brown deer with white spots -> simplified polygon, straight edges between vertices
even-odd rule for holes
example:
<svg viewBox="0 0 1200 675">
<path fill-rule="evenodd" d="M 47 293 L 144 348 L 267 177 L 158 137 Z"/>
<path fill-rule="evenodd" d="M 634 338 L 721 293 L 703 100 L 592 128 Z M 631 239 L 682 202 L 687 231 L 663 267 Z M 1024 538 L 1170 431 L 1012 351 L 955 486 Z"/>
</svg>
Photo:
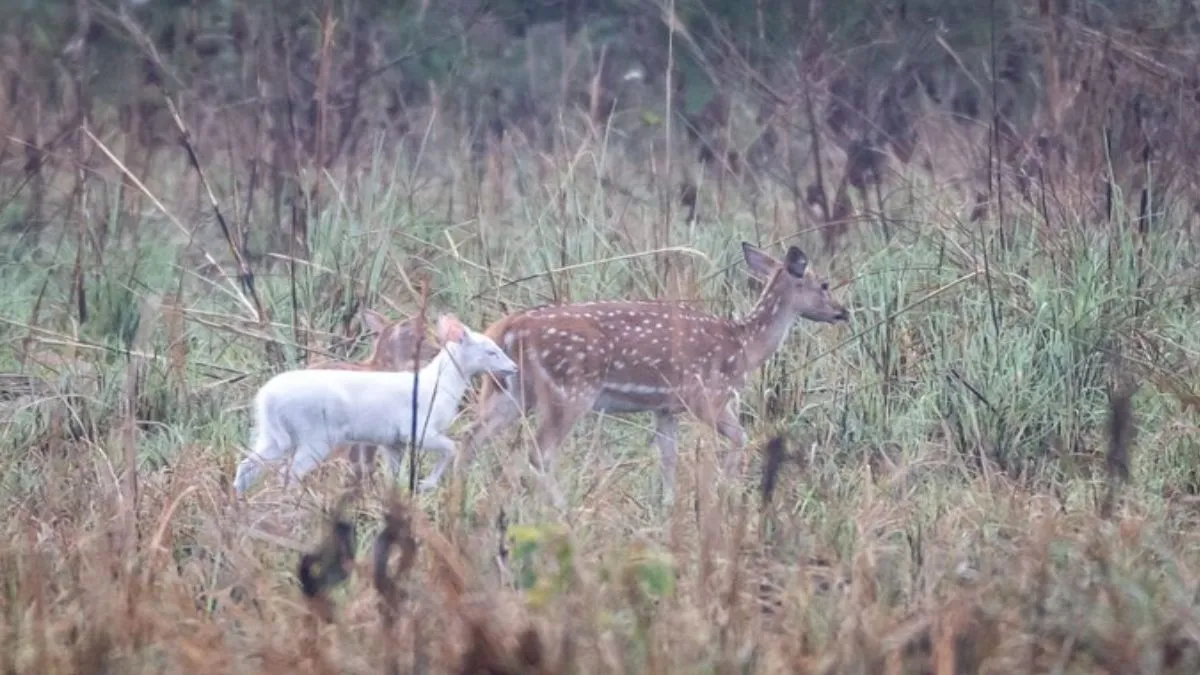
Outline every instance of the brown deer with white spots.
<svg viewBox="0 0 1200 675">
<path fill-rule="evenodd" d="M 391 322 L 380 313 L 370 309 L 363 309 L 359 316 L 364 327 L 375 336 L 369 356 L 361 362 L 350 362 L 323 360 L 310 363 L 306 369 L 317 370 L 397 371 L 414 371 L 414 352 L 419 363 L 417 367 L 425 366 L 438 352 L 438 346 L 428 339 L 422 340 L 417 354 L 418 326 L 416 318 Z M 349 459 L 353 467 L 355 482 L 361 482 L 366 477 L 373 475 L 377 450 L 376 446 L 361 444 L 350 444 L 348 448 Z"/>
<path fill-rule="evenodd" d="M 747 437 L 734 406 L 748 376 L 777 351 L 797 317 L 823 323 L 848 322 L 850 312 L 830 296 L 828 282 L 809 271 L 805 254 L 793 245 L 782 262 L 746 242 L 742 252 L 752 274 L 764 282 L 763 290 L 753 309 L 742 320 L 731 320 L 694 310 L 680 303 L 653 301 L 600 301 L 558 306 L 545 306 L 513 313 L 495 322 L 485 332 L 519 364 L 518 373 L 501 381 L 486 377 L 479 401 L 479 414 L 468 430 L 461 466 L 469 465 L 477 448 L 531 411 L 538 414 L 535 461 L 545 476 L 556 450 L 578 419 L 589 410 L 609 414 L 654 413 L 655 421 L 654 441 L 660 451 L 663 488 L 673 493 L 679 413 L 687 412 L 712 427 L 734 446 L 727 459 L 740 459 Z M 436 485 L 441 476 L 440 469 L 428 477 L 427 485 Z"/>
</svg>

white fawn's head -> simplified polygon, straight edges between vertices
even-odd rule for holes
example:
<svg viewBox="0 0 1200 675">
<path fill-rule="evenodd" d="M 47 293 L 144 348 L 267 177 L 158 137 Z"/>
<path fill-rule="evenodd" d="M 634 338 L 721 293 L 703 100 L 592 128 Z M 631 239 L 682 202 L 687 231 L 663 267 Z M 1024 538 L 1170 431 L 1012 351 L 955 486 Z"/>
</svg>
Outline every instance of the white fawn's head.
<svg viewBox="0 0 1200 675">
<path fill-rule="evenodd" d="M 766 285 L 760 306 L 767 311 L 788 316 L 799 316 L 811 321 L 829 323 L 849 321 L 850 315 L 848 309 L 832 299 L 827 279 L 821 278 L 809 271 L 807 257 L 796 245 L 788 248 L 784 261 L 780 261 L 748 243 L 742 242 L 744 258 L 753 274 Z"/>
<path fill-rule="evenodd" d="M 467 377 L 482 373 L 487 373 L 502 376 L 514 375 L 517 371 L 517 365 L 493 340 L 484 334 L 473 331 L 452 314 L 445 314 L 439 317 L 437 324 L 437 339 L 445 346 L 454 362 Z"/>
<path fill-rule="evenodd" d="M 380 369 L 404 371 L 413 369 L 415 352 L 421 365 L 426 364 L 438 351 L 437 346 L 427 339 L 421 340 L 418 353 L 419 324 L 415 318 L 393 322 L 372 309 L 364 309 L 360 315 L 363 325 L 376 336 L 371 356 L 368 361 Z"/>
</svg>

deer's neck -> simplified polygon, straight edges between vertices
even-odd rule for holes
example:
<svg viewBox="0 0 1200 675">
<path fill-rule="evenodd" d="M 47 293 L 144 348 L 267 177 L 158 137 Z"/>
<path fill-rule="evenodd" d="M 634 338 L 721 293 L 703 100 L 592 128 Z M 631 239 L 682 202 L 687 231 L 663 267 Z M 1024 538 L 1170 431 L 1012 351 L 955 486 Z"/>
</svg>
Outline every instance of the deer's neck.
<svg viewBox="0 0 1200 675">
<path fill-rule="evenodd" d="M 458 354 L 450 348 L 443 348 L 427 365 L 420 369 L 418 385 L 422 393 L 422 398 L 428 401 L 435 406 L 441 402 L 449 402 L 456 407 L 459 401 L 464 395 L 469 384 L 469 379 L 456 362 Z"/>
<path fill-rule="evenodd" d="M 784 305 L 782 293 L 776 291 L 776 283 L 772 282 L 766 288 L 755 305 L 739 324 L 742 333 L 743 347 L 746 358 L 748 371 L 756 370 L 777 351 L 787 336 L 796 317 Z"/>
</svg>

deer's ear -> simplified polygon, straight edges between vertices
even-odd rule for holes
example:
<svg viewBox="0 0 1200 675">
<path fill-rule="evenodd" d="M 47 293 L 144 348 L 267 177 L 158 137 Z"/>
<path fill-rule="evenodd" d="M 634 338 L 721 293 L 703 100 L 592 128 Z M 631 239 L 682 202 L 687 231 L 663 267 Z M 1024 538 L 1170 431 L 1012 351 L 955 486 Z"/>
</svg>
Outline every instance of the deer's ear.
<svg viewBox="0 0 1200 675">
<path fill-rule="evenodd" d="M 758 277 L 763 278 L 768 277 L 780 263 L 777 260 L 765 252 L 747 242 L 742 242 L 744 258 L 752 274 Z"/>
<path fill-rule="evenodd" d="M 769 253 L 752 244 L 747 241 L 743 241 L 742 246 L 742 254 L 750 268 L 750 274 L 765 279 L 779 266 L 779 262 Z"/>
<path fill-rule="evenodd" d="M 445 314 L 439 317 L 437 325 L 437 338 L 443 343 L 462 343 L 465 333 L 465 328 L 455 315 L 451 314 Z"/>
<path fill-rule="evenodd" d="M 787 252 L 785 265 L 788 271 L 792 276 L 799 278 L 804 277 L 808 263 L 806 255 L 796 246 L 791 246 Z"/>
<path fill-rule="evenodd" d="M 360 319 L 365 327 L 371 332 L 378 334 L 383 332 L 389 323 L 387 319 L 376 311 L 369 309 L 363 309 L 360 313 Z"/>
<path fill-rule="evenodd" d="M 397 338 L 411 341 L 415 341 L 419 336 L 423 337 L 423 328 L 420 324 L 419 317 L 414 317 L 392 325 L 392 335 Z"/>
</svg>

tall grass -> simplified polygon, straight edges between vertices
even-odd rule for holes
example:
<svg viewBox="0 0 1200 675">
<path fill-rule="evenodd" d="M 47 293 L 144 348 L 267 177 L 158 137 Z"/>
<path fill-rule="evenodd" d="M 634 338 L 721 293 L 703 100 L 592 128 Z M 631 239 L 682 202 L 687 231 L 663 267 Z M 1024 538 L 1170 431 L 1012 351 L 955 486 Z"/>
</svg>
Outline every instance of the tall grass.
<svg viewBox="0 0 1200 675">
<path fill-rule="evenodd" d="M 439 147 L 421 160 L 374 151 L 365 167 L 334 180 L 335 196 L 313 222 L 309 259 L 292 261 L 255 240 L 257 288 L 272 318 L 263 330 L 196 254 L 217 237 L 199 217 L 190 242 L 155 213 L 139 214 L 138 235 L 85 254 L 85 313 L 71 289 L 77 239 L 8 256 L 0 270 L 6 392 L 0 490 L 3 507 L 1 659 L 6 672 L 374 672 L 391 667 L 418 672 L 530 672 L 1194 672 L 1200 663 L 1195 595 L 1200 562 L 1194 502 L 1198 453 L 1196 421 L 1169 386 L 1200 356 L 1200 311 L 1185 299 L 1192 252 L 1170 226 L 1140 238 L 1123 222 L 1099 227 L 1080 218 L 1053 232 L 1028 213 L 1005 223 L 1007 248 L 998 247 L 994 224 L 967 224 L 936 188 L 890 213 L 891 236 L 864 222 L 844 249 L 821 256 L 817 231 L 795 232 L 787 195 L 758 195 L 774 215 L 755 221 L 737 200 L 660 242 L 650 194 L 616 195 L 595 178 L 621 169 L 620 149 L 589 146 L 567 161 L 517 151 L 499 191 L 484 189 L 478 210 L 443 185 L 464 179 L 467 149 Z M 356 557 L 345 583 L 308 602 L 296 582 L 299 555 L 316 547 L 349 472 L 333 461 L 287 495 L 272 480 L 244 505 L 233 502 L 228 480 L 244 448 L 252 390 L 272 374 L 263 343 L 281 343 L 287 366 L 302 364 L 308 351 L 361 353 L 345 329 L 361 304 L 399 316 L 417 311 L 415 284 L 428 277 L 432 312 L 453 311 L 478 328 L 510 309 L 549 301 L 652 296 L 662 285 L 658 263 L 669 256 L 689 299 L 720 313 L 744 312 L 753 301 L 739 265 L 739 240 L 800 244 L 855 313 L 847 328 L 800 323 L 778 356 L 754 378 L 743 400 L 754 451 L 778 435 L 787 449 L 769 509 L 753 494 L 742 500 L 716 468 L 721 446 L 709 430 L 685 424 L 676 501 L 662 506 L 648 418 L 603 418 L 581 425 L 555 467 L 571 506 L 560 515 L 529 479 L 525 450 L 500 440 L 479 455 L 462 492 L 451 489 L 396 505 L 384 485 L 369 488 L 345 513 Z M 1110 392 L 1123 376 L 1138 381 L 1132 476 L 1112 517 L 1100 516 Z M 412 568 L 398 574 L 394 622 L 383 621 L 368 554 L 388 507 L 418 543 Z M 162 174 L 151 187 L 168 195 L 187 178 Z M 136 459 L 137 491 L 126 481 L 128 448 Z M 549 162 L 550 182 L 538 182 L 538 162 Z"/>
</svg>

